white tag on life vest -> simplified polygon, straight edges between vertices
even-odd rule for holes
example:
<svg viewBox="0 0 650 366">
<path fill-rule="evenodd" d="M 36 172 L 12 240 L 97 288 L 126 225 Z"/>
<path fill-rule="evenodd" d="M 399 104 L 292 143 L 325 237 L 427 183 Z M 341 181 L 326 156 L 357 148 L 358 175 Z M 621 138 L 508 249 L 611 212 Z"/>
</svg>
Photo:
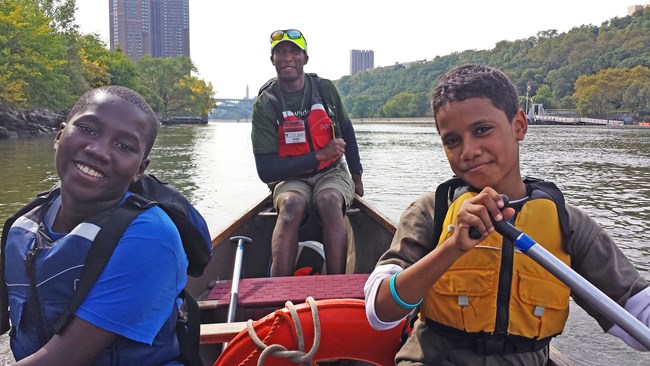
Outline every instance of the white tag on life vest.
<svg viewBox="0 0 650 366">
<path fill-rule="evenodd" d="M 295 121 L 284 121 L 284 131 L 285 143 L 288 144 L 305 143 L 306 141 L 305 125 L 303 120 L 297 120 Z"/>
</svg>

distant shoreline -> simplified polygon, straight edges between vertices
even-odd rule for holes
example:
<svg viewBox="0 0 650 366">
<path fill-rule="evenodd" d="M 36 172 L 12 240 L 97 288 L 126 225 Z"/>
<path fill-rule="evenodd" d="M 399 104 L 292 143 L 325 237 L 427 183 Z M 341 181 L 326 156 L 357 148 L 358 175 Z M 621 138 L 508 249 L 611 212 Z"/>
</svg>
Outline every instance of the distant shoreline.
<svg viewBox="0 0 650 366">
<path fill-rule="evenodd" d="M 352 118 L 352 123 L 356 125 L 367 124 L 412 124 L 431 125 L 435 125 L 435 119 L 432 117 L 408 117 L 404 118 Z M 529 121 L 529 126 L 536 125 L 555 125 L 559 126 L 574 125 L 588 125 L 590 124 L 578 123 L 567 123 L 536 121 Z M 209 119 L 208 122 L 216 122 L 237 123 L 241 122 L 246 123 L 251 123 L 252 119 L 239 119 L 235 120 L 215 119 Z M 649 126 L 650 122 L 645 122 L 641 124 L 623 124 L 626 126 Z M 603 125 L 595 125 L 598 126 L 605 126 Z"/>
<path fill-rule="evenodd" d="M 351 118 L 353 124 L 435 124 L 433 117 L 408 117 L 406 118 Z M 252 119 L 223 120 L 225 119 L 209 119 L 208 122 L 231 122 L 235 123 L 240 122 L 252 122 Z"/>
<path fill-rule="evenodd" d="M 435 124 L 435 121 L 433 117 L 408 117 L 404 118 L 353 118 L 352 120 L 353 124 L 431 124 Z"/>
<path fill-rule="evenodd" d="M 61 123 L 65 121 L 66 113 L 59 111 L 55 111 L 43 108 L 13 108 L 0 106 L 0 140 L 5 139 L 35 136 L 45 134 L 50 134 L 56 132 Z"/>
</svg>

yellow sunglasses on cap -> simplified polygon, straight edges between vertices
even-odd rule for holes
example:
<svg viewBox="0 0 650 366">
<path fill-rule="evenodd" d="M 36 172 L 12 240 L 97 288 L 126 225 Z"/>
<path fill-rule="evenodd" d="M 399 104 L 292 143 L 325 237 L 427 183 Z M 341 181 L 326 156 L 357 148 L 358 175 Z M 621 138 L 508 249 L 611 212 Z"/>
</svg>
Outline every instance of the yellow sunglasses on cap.
<svg viewBox="0 0 650 366">
<path fill-rule="evenodd" d="M 305 38 L 303 34 L 299 30 L 293 29 L 289 29 L 287 30 L 277 30 L 272 33 L 270 37 L 271 43 L 271 52 L 278 43 L 286 40 L 290 41 L 297 45 L 301 49 L 307 53 L 307 43 Z"/>
</svg>

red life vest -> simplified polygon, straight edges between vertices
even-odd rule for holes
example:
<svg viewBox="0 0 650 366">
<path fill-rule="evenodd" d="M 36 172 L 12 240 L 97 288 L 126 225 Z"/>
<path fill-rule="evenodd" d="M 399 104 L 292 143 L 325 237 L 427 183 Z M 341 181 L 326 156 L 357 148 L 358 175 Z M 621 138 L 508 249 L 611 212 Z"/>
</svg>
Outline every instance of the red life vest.
<svg viewBox="0 0 650 366">
<path fill-rule="evenodd" d="M 334 137 L 334 124 L 325 110 L 322 104 L 313 104 L 307 117 L 307 121 L 298 118 L 291 111 L 283 111 L 284 120 L 279 123 L 278 128 L 278 156 L 282 158 L 287 157 L 299 156 L 305 154 L 324 148 Z M 318 169 L 319 171 L 333 164 L 335 160 L 320 161 Z"/>
<path fill-rule="evenodd" d="M 270 87 L 263 91 L 268 95 L 270 103 L 276 110 L 278 126 L 278 155 L 280 158 L 300 156 L 324 148 L 330 141 L 339 136 L 334 132 L 337 131 L 335 122 L 331 119 L 327 111 L 326 104 L 320 92 L 320 88 L 315 84 L 319 82 L 311 77 L 306 77 L 305 81 L 311 83 L 311 107 L 306 120 L 299 118 L 291 111 L 282 111 L 279 105 L 275 88 Z M 317 171 L 321 171 L 336 162 L 336 158 L 332 160 L 320 161 Z M 318 90 L 318 97 L 314 97 L 314 90 Z"/>
</svg>

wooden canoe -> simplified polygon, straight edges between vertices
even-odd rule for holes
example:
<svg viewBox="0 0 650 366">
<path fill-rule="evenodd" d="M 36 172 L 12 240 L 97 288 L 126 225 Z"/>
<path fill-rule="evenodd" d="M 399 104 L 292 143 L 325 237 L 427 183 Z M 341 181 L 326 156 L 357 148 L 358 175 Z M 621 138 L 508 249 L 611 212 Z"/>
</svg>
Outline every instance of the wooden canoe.
<svg viewBox="0 0 650 366">
<path fill-rule="evenodd" d="M 349 247 L 346 275 L 288 277 L 272 279 L 268 277 L 271 253 L 271 238 L 277 215 L 272 206 L 272 200 L 270 195 L 261 200 L 213 238 L 213 256 L 201 277 L 188 277 L 187 291 L 198 300 L 201 313 L 201 355 L 205 365 L 212 365 L 221 353 L 222 343 L 228 342 L 245 328 L 245 320 L 258 319 L 284 306 L 286 299 L 295 303 L 304 302 L 308 295 L 316 299 L 333 297 L 327 293 L 328 288 L 343 297 L 362 298 L 363 281 L 374 268 L 378 259 L 388 248 L 396 229 L 395 225 L 357 195 L 346 215 Z M 228 294 L 232 279 L 237 244 L 230 241 L 233 236 L 245 236 L 253 241 L 244 248 L 239 294 L 240 300 L 234 323 L 227 323 Z M 312 240 L 322 242 L 321 228 L 315 218 L 310 218 L 302 226 L 299 233 L 299 241 Z M 552 346 L 550 366 L 567 366 L 572 364 Z M 250 300 L 262 292 L 267 293 L 277 285 L 283 292 L 279 295 L 265 294 L 269 298 L 254 307 L 250 305 L 250 301 L 260 303 L 259 299 Z M 338 281 L 344 281 L 354 287 L 346 292 Z"/>
</svg>

